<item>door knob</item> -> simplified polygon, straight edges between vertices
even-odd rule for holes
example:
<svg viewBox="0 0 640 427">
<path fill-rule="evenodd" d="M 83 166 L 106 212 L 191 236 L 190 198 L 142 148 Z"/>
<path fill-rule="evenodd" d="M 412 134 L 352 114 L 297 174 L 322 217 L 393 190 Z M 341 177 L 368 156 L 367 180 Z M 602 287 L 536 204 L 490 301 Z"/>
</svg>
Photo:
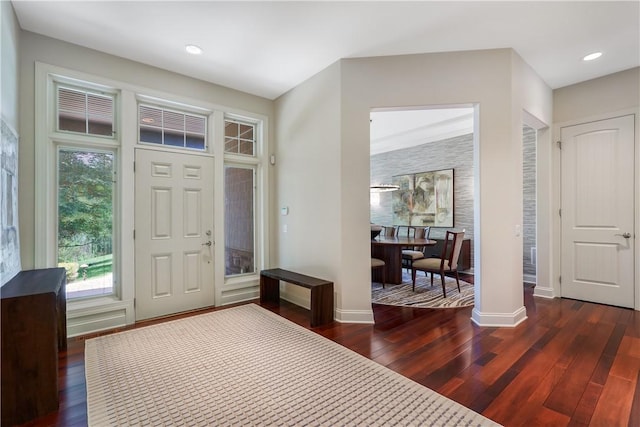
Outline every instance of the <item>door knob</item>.
<svg viewBox="0 0 640 427">
<path fill-rule="evenodd" d="M 629 239 L 631 237 L 631 233 L 627 232 L 626 233 L 620 234 L 615 234 L 615 236 L 620 236 L 626 239 Z"/>
<path fill-rule="evenodd" d="M 208 240 L 210 241 L 205 242 L 207 243 L 200 244 L 203 246 L 207 246 L 211 247 L 212 245 L 212 241 Z"/>
</svg>

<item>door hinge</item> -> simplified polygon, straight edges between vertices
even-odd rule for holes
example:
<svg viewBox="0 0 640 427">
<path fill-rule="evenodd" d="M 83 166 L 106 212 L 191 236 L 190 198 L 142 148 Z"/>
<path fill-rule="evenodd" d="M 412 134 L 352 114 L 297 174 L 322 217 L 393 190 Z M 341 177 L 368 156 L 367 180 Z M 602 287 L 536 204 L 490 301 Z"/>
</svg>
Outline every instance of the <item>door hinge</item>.
<svg viewBox="0 0 640 427">
<path fill-rule="evenodd" d="M 133 302 L 133 306 L 135 309 L 136 305 L 136 300 L 134 297 Z"/>
<path fill-rule="evenodd" d="M 562 149 L 562 142 L 560 141 L 556 141 L 557 145 L 559 149 Z"/>
<path fill-rule="evenodd" d="M 133 238 L 135 241 L 135 228 L 133 231 Z"/>
<path fill-rule="evenodd" d="M 559 281 L 560 285 L 562 282 L 562 278 L 563 277 L 559 276 Z"/>
<path fill-rule="evenodd" d="M 135 174 L 136 168 L 136 163 L 134 160 L 133 165 L 133 171 Z"/>
<path fill-rule="evenodd" d="M 562 212 L 560 208 L 558 211 L 559 213 L 560 218 L 562 216 Z"/>
</svg>

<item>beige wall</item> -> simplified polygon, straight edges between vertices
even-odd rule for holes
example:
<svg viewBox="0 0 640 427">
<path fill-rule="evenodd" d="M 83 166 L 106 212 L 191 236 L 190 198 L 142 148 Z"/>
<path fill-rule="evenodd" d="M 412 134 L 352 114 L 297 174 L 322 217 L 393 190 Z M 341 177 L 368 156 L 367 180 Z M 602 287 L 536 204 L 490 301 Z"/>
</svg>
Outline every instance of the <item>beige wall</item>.
<svg viewBox="0 0 640 427">
<path fill-rule="evenodd" d="M 340 243 L 343 230 L 340 218 L 340 198 L 342 175 L 340 168 L 340 62 L 334 64 L 275 101 L 276 117 L 276 162 L 275 169 L 277 176 L 275 195 L 274 235 L 272 240 L 277 257 L 273 261 L 275 266 L 286 268 L 334 281 L 338 301 L 341 294 L 340 289 L 344 283 L 339 276 L 342 260 Z M 285 290 L 285 296 L 295 302 L 306 306 L 308 302 L 305 295 L 296 286 Z M 282 216 L 280 209 L 286 207 L 290 210 L 287 216 Z"/>
<path fill-rule="evenodd" d="M 198 100 L 224 106 L 232 110 L 237 109 L 265 115 L 269 118 L 273 119 L 273 102 L 269 100 L 128 60 L 28 32 L 23 31 L 21 35 L 20 82 L 20 183 L 19 192 L 20 196 L 21 250 L 23 268 L 34 268 L 35 239 L 34 230 L 34 183 L 35 91 L 34 87 L 35 63 L 40 62 L 102 77 L 108 79 L 174 95 L 181 98 Z"/>
<path fill-rule="evenodd" d="M 521 153 L 523 146 L 521 126 L 525 123 L 537 130 L 536 143 L 536 238 L 537 245 L 536 286 L 535 291 L 546 296 L 551 290 L 551 278 L 550 273 L 552 248 L 550 236 L 551 232 L 551 216 L 552 190 L 553 186 L 551 178 L 551 153 L 553 146 L 551 136 L 553 102 L 552 91 L 546 84 L 535 72 L 516 52 L 512 53 L 513 78 L 512 82 L 513 92 L 512 116 L 513 140 L 519 142 L 513 146 Z M 510 263 L 517 263 L 518 268 L 522 268 L 522 255 L 518 261 L 510 258 L 515 254 L 508 254 L 506 261 Z M 515 298 L 520 294 L 514 287 L 509 290 L 515 293 L 510 297 Z M 519 173 L 522 177 L 522 162 L 517 162 Z M 519 204 L 523 204 L 521 191 Z M 546 295 L 541 291 L 547 290 Z"/>
<path fill-rule="evenodd" d="M 344 61 L 342 118 L 344 147 L 342 165 L 353 165 L 350 179 L 343 184 L 343 193 L 352 195 L 343 199 L 344 227 L 354 230 L 351 239 L 344 241 L 343 253 L 367 253 L 368 174 L 359 172 L 367 170 L 369 138 L 368 113 L 374 107 L 468 104 L 478 105 L 475 149 L 476 169 L 474 181 L 476 186 L 475 211 L 476 216 L 475 239 L 477 245 L 475 253 L 476 282 L 480 285 L 476 297 L 477 320 L 483 323 L 511 321 L 522 315 L 522 237 L 514 235 L 516 226 L 522 224 L 522 110 L 534 111 L 543 119 L 551 120 L 551 92 L 510 48 L 493 50 L 348 60 Z M 356 292 L 364 294 L 369 289 L 367 264 L 361 256 L 362 270 L 352 269 L 349 283 L 361 285 Z"/>
<path fill-rule="evenodd" d="M 637 108 L 640 104 L 640 67 L 631 69 L 612 74 L 599 78 L 564 87 L 553 91 L 553 100 L 554 106 L 553 119 L 554 123 L 563 123 L 592 117 L 631 108 Z"/>
<path fill-rule="evenodd" d="M 339 261 L 326 254 L 320 259 L 332 272 L 339 284 L 336 317 L 341 320 L 366 320 L 366 313 L 370 313 L 369 180 L 369 113 L 372 108 L 461 104 L 478 106 L 476 153 L 476 223 L 475 238 L 482 246 L 476 253 L 476 283 L 481 284 L 476 303 L 482 321 L 510 323 L 523 314 L 521 257 L 522 237 L 515 236 L 515 227 L 522 224 L 522 109 L 533 112 L 543 120 L 551 120 L 551 91 L 511 49 L 352 59 L 340 60 L 340 75 L 333 66 L 312 79 L 325 85 L 307 83 L 292 90 L 276 102 L 278 150 L 292 149 L 299 153 L 305 148 L 315 153 L 327 143 L 332 156 L 322 156 L 323 168 L 304 168 L 304 182 L 326 182 L 326 192 L 321 194 L 301 193 L 291 194 L 284 189 L 291 184 L 283 183 L 285 168 L 278 169 L 278 204 L 304 205 L 307 211 L 332 209 L 330 218 L 316 217 L 317 221 L 306 230 L 338 230 L 324 235 L 331 241 L 319 243 L 328 250 L 334 249 L 340 257 Z M 294 265 L 299 253 L 308 249 L 301 241 L 280 245 L 279 258 L 281 263 Z M 314 106 L 325 106 L 329 88 L 331 95 L 340 90 L 340 104 L 331 111 Z M 311 134 L 304 142 L 287 136 L 301 129 L 328 134 L 327 138 Z M 337 111 L 340 134 L 336 136 L 333 121 Z M 505 266 L 505 253 L 514 258 L 513 265 Z M 297 110 L 296 119 L 282 118 Z M 310 154 L 304 160 L 314 161 Z M 334 208 L 339 213 L 336 222 Z"/>
</svg>

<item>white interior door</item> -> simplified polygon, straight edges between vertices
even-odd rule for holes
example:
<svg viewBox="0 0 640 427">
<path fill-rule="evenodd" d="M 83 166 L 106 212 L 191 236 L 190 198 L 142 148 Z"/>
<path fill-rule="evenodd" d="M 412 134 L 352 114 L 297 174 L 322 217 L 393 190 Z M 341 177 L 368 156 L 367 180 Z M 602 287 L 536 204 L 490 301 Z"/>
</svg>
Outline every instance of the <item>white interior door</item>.
<svg viewBox="0 0 640 427">
<path fill-rule="evenodd" d="M 212 235 L 213 227 L 213 171 L 214 163 L 212 157 L 141 149 L 136 149 L 135 215 L 135 257 L 136 321 L 214 305 L 214 272 Z"/>
<path fill-rule="evenodd" d="M 634 116 L 625 116 L 561 129 L 562 152 L 562 201 L 562 278 L 561 282 L 562 296 L 589 301 L 625 307 L 634 307 L 634 196 Z"/>
</svg>

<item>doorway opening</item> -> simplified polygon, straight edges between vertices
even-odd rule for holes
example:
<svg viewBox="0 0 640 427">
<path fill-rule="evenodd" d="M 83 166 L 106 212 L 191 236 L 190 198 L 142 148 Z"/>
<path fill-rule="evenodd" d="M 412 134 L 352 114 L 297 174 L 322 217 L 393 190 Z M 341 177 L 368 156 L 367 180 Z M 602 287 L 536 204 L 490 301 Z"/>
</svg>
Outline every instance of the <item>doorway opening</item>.
<svg viewBox="0 0 640 427">
<path fill-rule="evenodd" d="M 537 229 L 536 225 L 537 219 L 536 176 L 536 162 L 537 130 L 525 123 L 523 126 L 523 224 L 522 228 L 523 242 L 523 283 L 536 285 L 537 281 L 536 271 L 537 259 L 537 252 L 536 237 Z"/>
<path fill-rule="evenodd" d="M 453 229 L 465 231 L 465 245 L 459 266 L 460 271 L 473 273 L 474 202 L 474 107 L 467 105 L 462 106 L 373 109 L 370 114 L 370 186 L 392 185 L 407 181 L 402 191 L 372 192 L 370 198 L 370 223 L 383 226 L 430 226 L 430 239 L 443 239 L 446 231 Z M 453 191 L 449 201 L 441 200 L 440 206 L 434 199 L 416 192 L 425 193 L 425 186 L 416 185 L 416 180 L 430 173 L 445 173 L 452 173 L 451 187 Z M 428 249 L 432 253 L 426 254 L 439 256 L 437 245 Z"/>
</svg>

